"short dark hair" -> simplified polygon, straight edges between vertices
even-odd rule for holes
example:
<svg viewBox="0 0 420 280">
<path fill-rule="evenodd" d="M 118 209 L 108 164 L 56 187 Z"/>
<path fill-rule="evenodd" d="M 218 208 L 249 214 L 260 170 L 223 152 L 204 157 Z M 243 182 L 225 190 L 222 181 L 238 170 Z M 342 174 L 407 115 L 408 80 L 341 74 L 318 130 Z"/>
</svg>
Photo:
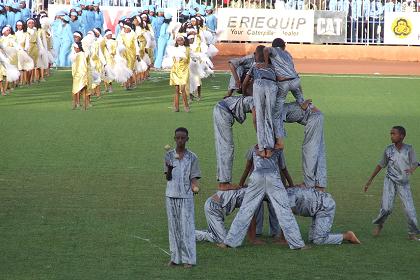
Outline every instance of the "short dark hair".
<svg viewBox="0 0 420 280">
<path fill-rule="evenodd" d="M 187 129 L 183 127 L 179 127 L 175 130 L 175 134 L 178 132 L 185 132 L 188 137 L 189 133 Z"/>
<path fill-rule="evenodd" d="M 285 47 L 285 43 L 284 40 L 280 38 L 275 38 L 277 39 L 274 39 L 272 43 L 272 47 L 279 47 L 283 49 L 284 51 Z"/>
<path fill-rule="evenodd" d="M 262 61 L 256 61 L 259 62 L 263 62 L 264 60 L 264 50 L 265 46 L 263 45 L 258 45 L 255 51 L 256 55 L 257 53 L 259 57 Z"/>
<path fill-rule="evenodd" d="M 399 134 L 404 135 L 402 136 L 406 136 L 406 131 L 404 127 L 400 126 L 393 126 L 392 129 L 394 129 L 398 130 Z"/>
</svg>

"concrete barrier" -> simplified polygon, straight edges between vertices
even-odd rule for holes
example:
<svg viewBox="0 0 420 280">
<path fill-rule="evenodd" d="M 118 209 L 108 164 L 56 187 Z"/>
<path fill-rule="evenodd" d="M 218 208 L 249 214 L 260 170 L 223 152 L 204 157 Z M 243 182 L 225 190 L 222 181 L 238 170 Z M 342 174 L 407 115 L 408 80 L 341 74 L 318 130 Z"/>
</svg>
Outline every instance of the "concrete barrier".
<svg viewBox="0 0 420 280">
<path fill-rule="evenodd" d="M 288 44 L 286 48 L 292 55 L 295 59 L 318 59 L 351 60 L 372 60 L 393 61 L 416 62 L 420 62 L 420 46 L 398 46 L 356 45 L 323 45 L 301 44 Z M 253 53 L 256 47 L 261 44 L 251 43 L 219 43 L 215 46 L 220 50 L 219 55 L 234 56 L 241 56 Z M 268 46 L 271 44 L 263 44 Z"/>
</svg>

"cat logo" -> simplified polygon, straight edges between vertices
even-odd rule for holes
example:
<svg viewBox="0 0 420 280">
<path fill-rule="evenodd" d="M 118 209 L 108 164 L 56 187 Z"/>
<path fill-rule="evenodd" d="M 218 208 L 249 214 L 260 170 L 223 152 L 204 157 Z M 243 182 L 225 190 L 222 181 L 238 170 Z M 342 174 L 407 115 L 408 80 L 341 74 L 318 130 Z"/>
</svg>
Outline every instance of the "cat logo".
<svg viewBox="0 0 420 280">
<path fill-rule="evenodd" d="M 397 18 L 393 21 L 392 26 L 392 30 L 396 37 L 400 38 L 401 39 L 407 38 L 411 33 L 412 31 L 412 24 L 410 20 L 406 18 Z"/>
</svg>

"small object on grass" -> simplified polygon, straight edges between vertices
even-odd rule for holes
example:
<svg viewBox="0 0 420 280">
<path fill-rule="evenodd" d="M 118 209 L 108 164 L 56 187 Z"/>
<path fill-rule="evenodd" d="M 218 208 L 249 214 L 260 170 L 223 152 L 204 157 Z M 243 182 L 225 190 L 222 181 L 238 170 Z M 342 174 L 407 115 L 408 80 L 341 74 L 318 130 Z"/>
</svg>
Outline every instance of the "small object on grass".
<svg viewBox="0 0 420 280">
<path fill-rule="evenodd" d="M 166 144 L 164 147 L 165 150 L 168 151 L 172 148 L 171 147 L 169 144 Z"/>
</svg>

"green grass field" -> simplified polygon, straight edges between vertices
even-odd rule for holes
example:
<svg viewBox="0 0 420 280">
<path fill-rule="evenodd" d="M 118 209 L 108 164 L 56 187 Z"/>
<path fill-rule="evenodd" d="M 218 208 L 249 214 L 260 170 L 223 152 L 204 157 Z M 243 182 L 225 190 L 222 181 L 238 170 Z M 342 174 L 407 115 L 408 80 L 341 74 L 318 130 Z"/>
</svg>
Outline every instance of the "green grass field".
<svg viewBox="0 0 420 280">
<path fill-rule="evenodd" d="M 165 181 L 162 172 L 164 144 L 173 144 L 173 130 L 180 125 L 190 129 L 189 148 L 198 155 L 202 171 L 201 192 L 195 198 L 196 228 L 206 228 L 203 203 L 216 190 L 212 107 L 225 93 L 228 76 L 223 73 L 204 81 L 202 102 L 191 105 L 192 113 L 173 113 L 170 108 L 173 90 L 168 85 L 167 73 L 154 74 L 152 79 L 133 91 L 124 91 L 116 84 L 114 93 L 94 102 L 94 107 L 89 111 L 71 110 L 71 72 L 59 70 L 46 83 L 15 90 L 10 96 L 0 97 L 0 279 L 289 279 L 419 279 L 420 242 L 408 241 L 406 220 L 398 197 L 394 212 L 386 224 L 382 236 L 373 239 L 371 221 L 378 213 L 384 172 L 378 176 L 368 194 L 362 193 L 362 186 L 369 177 L 389 140 L 390 127 L 401 123 L 407 130 L 406 142 L 412 144 L 420 157 L 419 94 L 420 79 L 399 77 L 354 77 L 307 75 L 302 78 L 304 93 L 324 112 L 328 163 L 329 191 L 335 197 L 337 208 L 334 231 L 354 230 L 361 240 L 363 245 L 315 246 L 306 251 L 293 251 L 285 247 L 270 244 L 270 238 L 264 237 L 269 244 L 257 247 L 248 244 L 236 249 L 222 250 L 209 243 L 197 243 L 197 266 L 190 270 L 166 268 L 169 257 L 160 248 L 169 251 L 166 212 L 164 204 Z M 288 168 L 296 182 L 301 182 L 300 153 L 304 127 L 287 124 L 286 148 Z M 243 125 L 234 124 L 236 152 L 234 178 L 237 182 L 244 166 L 244 153 L 257 141 L 250 120 Z M 411 180 L 415 204 L 420 212 L 420 175 L 418 170 Z M 306 239 L 310 220 L 299 218 L 302 235 Z"/>
</svg>

